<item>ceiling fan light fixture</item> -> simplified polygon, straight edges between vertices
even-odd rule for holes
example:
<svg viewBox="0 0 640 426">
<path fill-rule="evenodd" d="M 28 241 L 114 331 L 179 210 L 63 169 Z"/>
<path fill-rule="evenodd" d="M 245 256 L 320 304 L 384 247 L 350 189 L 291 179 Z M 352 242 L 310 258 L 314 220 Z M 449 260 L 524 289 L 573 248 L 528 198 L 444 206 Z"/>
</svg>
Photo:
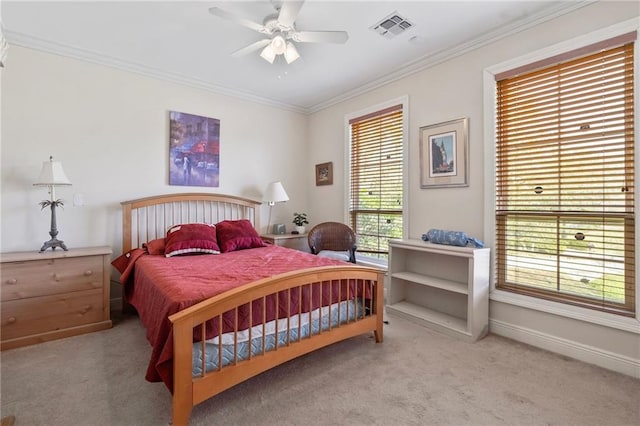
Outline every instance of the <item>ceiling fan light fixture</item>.
<svg viewBox="0 0 640 426">
<path fill-rule="evenodd" d="M 283 55 L 288 65 L 301 57 L 294 43 L 324 43 L 345 44 L 349 38 L 347 31 L 299 31 L 295 23 L 300 10 L 306 0 L 270 0 L 277 12 L 266 16 L 261 24 L 216 7 L 208 8 L 211 14 L 264 34 L 264 38 L 233 52 L 231 56 L 238 57 L 261 50 L 260 56 L 273 65 L 277 55 Z"/>
<path fill-rule="evenodd" d="M 262 50 L 260 56 L 271 64 L 274 62 L 276 54 L 273 49 L 270 43 Z"/>
<path fill-rule="evenodd" d="M 287 64 L 289 64 L 293 62 L 299 58 L 300 56 L 297 50 L 292 42 L 287 42 L 286 47 L 286 49 L 284 53 L 285 61 L 286 59 Z"/>
<path fill-rule="evenodd" d="M 271 42 L 271 46 L 273 50 L 274 53 L 278 55 L 283 54 L 285 53 L 286 47 L 286 43 L 284 38 L 280 35 L 276 35 L 272 40 Z"/>
</svg>

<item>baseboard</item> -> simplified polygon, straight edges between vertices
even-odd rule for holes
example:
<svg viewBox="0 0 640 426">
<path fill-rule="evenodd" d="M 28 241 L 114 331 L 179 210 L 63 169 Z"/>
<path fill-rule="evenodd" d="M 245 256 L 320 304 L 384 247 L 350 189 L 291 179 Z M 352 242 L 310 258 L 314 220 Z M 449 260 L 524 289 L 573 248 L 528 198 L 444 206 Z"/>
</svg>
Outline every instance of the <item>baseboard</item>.
<svg viewBox="0 0 640 426">
<path fill-rule="evenodd" d="M 640 360 L 635 359 L 617 354 L 597 348 L 554 336 L 548 334 L 496 320 L 490 320 L 490 332 L 505 337 L 543 349 L 589 363 L 636 378 L 640 378 Z"/>
<path fill-rule="evenodd" d="M 120 297 L 116 298 L 110 299 L 110 310 L 111 312 L 118 311 L 122 311 L 122 299 L 123 298 Z"/>
</svg>

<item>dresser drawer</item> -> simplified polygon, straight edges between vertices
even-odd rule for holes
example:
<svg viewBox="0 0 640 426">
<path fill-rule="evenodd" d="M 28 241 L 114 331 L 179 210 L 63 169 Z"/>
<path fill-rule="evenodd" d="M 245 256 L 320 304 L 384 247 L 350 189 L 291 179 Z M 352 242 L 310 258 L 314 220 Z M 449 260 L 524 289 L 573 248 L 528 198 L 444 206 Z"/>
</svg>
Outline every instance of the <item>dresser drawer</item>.
<svg viewBox="0 0 640 426">
<path fill-rule="evenodd" d="M 96 289 L 57 295 L 42 296 L 19 300 L 5 301 L 1 303 L 2 340 L 6 340 L 33 334 L 47 332 L 101 321 L 108 318 L 103 311 L 103 289 Z"/>
<path fill-rule="evenodd" d="M 103 288 L 103 256 L 87 256 L 83 257 L 48 259 L 29 261 L 3 263 L 1 273 L 2 280 L 1 285 L 1 298 L 2 302 L 34 297 Z"/>
</svg>

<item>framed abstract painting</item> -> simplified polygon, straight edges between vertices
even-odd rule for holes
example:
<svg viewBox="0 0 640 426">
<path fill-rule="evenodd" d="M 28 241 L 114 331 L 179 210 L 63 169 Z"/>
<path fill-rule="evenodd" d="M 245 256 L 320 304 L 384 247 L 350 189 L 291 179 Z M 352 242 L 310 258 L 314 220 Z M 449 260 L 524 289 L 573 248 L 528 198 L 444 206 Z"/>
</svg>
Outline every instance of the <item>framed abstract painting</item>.
<svg viewBox="0 0 640 426">
<path fill-rule="evenodd" d="M 170 111 L 169 160 L 169 185 L 212 187 L 219 187 L 219 170 L 220 120 L 181 112 Z"/>
</svg>

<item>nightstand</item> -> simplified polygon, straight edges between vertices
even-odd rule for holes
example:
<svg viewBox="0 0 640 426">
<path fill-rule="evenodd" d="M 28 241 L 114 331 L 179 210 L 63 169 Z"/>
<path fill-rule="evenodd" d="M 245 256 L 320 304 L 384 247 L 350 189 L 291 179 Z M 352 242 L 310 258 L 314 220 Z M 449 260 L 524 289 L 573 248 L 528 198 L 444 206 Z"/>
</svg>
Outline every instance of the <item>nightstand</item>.
<svg viewBox="0 0 640 426">
<path fill-rule="evenodd" d="M 261 235 L 261 237 L 265 242 L 279 246 L 290 248 L 301 251 L 305 252 L 310 253 L 310 249 L 308 245 L 307 233 L 303 234 L 271 234 Z"/>
<path fill-rule="evenodd" d="M 112 324 L 109 309 L 110 269 L 111 247 L 97 247 L 39 252 L 26 252 L 0 253 L 1 285 L 1 337 L 0 348 L 3 350 L 110 328 Z"/>
</svg>

